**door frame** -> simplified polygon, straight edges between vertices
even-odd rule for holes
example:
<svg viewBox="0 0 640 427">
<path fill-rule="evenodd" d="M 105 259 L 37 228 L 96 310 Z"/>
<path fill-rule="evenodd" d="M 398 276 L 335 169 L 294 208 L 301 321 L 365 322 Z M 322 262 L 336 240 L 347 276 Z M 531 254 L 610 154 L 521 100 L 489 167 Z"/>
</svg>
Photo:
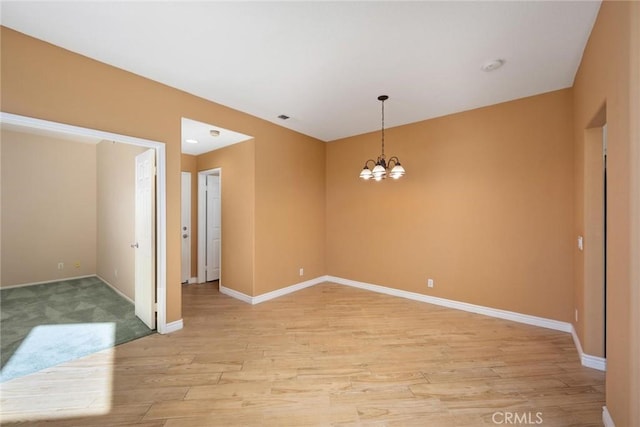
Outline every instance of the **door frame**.
<svg viewBox="0 0 640 427">
<path fill-rule="evenodd" d="M 191 251 L 192 228 L 191 220 L 192 194 L 192 172 L 182 171 L 181 174 L 181 231 L 181 282 L 190 284 L 193 283 L 191 271 L 191 260 L 192 256 Z M 186 253 L 182 250 L 182 245 L 184 245 L 184 240 L 187 240 L 188 246 Z M 184 270 L 188 271 L 187 280 L 184 282 Z M 185 193 L 185 178 L 188 178 L 188 187 Z M 183 230 L 186 225 L 187 230 Z M 188 237 L 183 237 L 186 233 Z"/>
<path fill-rule="evenodd" d="M 167 252 L 166 243 L 166 145 L 162 142 L 76 126 L 8 113 L 0 111 L 0 122 L 34 129 L 45 130 L 63 133 L 73 136 L 78 136 L 103 140 L 116 141 L 122 143 L 155 149 L 156 155 L 157 180 L 156 185 L 156 279 L 157 311 L 157 333 L 164 334 L 181 328 L 174 326 L 168 327 L 166 319 L 166 301 L 167 297 L 166 280 L 166 256 Z"/>
<path fill-rule="evenodd" d="M 198 283 L 204 283 L 206 280 L 206 271 L 205 273 L 206 255 L 206 196 L 205 192 L 206 178 L 209 175 L 219 175 L 220 200 L 222 205 L 222 168 L 214 168 L 198 172 L 198 259 L 198 266 L 197 270 L 198 278 Z M 222 282 L 222 233 L 220 239 L 219 264 L 220 268 L 219 281 L 220 285 Z M 222 219 L 222 212 L 220 216 Z"/>
<path fill-rule="evenodd" d="M 607 160 L 608 150 L 608 132 L 607 123 L 605 122 L 602 128 L 602 140 L 603 162 L 603 219 L 603 263 L 603 287 L 602 291 L 603 299 L 603 303 L 602 307 L 603 313 L 603 357 L 606 361 L 607 353 L 607 294 L 608 248 L 608 200 Z"/>
</svg>

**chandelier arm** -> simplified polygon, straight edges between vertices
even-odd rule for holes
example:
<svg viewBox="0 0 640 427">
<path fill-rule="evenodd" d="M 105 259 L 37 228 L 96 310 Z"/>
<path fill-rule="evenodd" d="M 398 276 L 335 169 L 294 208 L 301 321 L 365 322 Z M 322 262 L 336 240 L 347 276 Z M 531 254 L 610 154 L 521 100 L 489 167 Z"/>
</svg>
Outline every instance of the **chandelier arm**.
<svg viewBox="0 0 640 427">
<path fill-rule="evenodd" d="M 364 168 L 369 168 L 369 162 L 371 162 L 375 168 L 376 162 L 372 159 L 368 159 L 365 163 Z"/>
<path fill-rule="evenodd" d="M 389 169 L 393 169 L 391 168 L 397 165 L 400 164 L 399 160 L 397 156 L 393 156 L 388 160 L 387 165 Z M 392 161 L 394 163 L 393 166 L 391 165 Z"/>
</svg>

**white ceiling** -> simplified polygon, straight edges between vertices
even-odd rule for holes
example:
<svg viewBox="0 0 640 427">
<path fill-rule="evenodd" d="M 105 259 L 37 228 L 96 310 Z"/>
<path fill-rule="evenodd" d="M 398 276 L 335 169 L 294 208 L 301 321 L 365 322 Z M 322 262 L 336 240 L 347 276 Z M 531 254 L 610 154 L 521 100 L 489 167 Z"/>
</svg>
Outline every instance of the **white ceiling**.
<svg viewBox="0 0 640 427">
<path fill-rule="evenodd" d="M 252 137 L 217 126 L 210 125 L 205 123 L 185 118 L 182 118 L 182 153 L 193 155 L 198 155 L 230 145 L 242 142 L 252 138 Z M 218 131 L 218 136 L 212 136 L 211 131 Z M 188 140 L 197 141 L 194 143 L 188 141 Z"/>
<path fill-rule="evenodd" d="M 383 94 L 391 96 L 384 106 L 387 128 L 572 86 L 583 51 L 600 6 L 600 1 L 583 1 L 367 2 L 183 2 L 173 1 L 151 2 L 59 2 L 1 1 L 0 23 L 7 27 L 210 100 L 327 141 L 375 130 L 380 128 L 380 104 L 376 96 Z M 506 61 L 504 66 L 492 72 L 480 71 L 481 64 L 498 57 Z M 281 113 L 292 117 L 284 122 L 276 117 Z"/>
</svg>

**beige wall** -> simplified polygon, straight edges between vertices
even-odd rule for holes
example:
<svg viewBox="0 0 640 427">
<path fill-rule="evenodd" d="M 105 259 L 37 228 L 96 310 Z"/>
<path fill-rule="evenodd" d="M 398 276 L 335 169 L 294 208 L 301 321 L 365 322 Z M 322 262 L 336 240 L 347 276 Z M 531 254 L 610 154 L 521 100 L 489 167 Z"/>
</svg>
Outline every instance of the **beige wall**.
<svg viewBox="0 0 640 427">
<path fill-rule="evenodd" d="M 608 165 L 607 284 L 607 340 L 606 404 L 617 426 L 637 426 L 640 419 L 640 376 L 638 369 L 640 338 L 638 328 L 640 305 L 639 286 L 640 242 L 639 161 L 638 120 L 640 113 L 638 106 L 640 71 L 638 63 L 640 52 L 639 32 L 640 18 L 640 4 L 636 2 L 621 2 L 605 1 L 602 5 L 585 51 L 574 84 L 574 111 L 575 217 L 575 235 L 583 234 L 590 225 L 586 223 L 585 202 L 585 158 L 586 130 L 592 126 L 605 105 L 608 134 Z M 576 306 L 580 305 L 588 292 L 583 275 L 576 274 L 574 282 Z M 573 255 L 577 272 L 585 270 L 585 254 L 576 250 Z M 582 342 L 589 342 L 597 332 L 577 324 Z"/>
<path fill-rule="evenodd" d="M 1 285 L 7 286 L 95 274 L 96 266 L 96 145 L 84 144 L 24 133 L 2 130 L 2 270 Z M 64 270 L 58 270 L 58 262 L 64 262 Z"/>
<path fill-rule="evenodd" d="M 146 148 L 108 141 L 102 141 L 97 146 L 97 208 L 97 274 L 131 299 L 135 300 L 135 255 L 134 250 L 130 248 L 130 244 L 135 241 L 135 156 L 145 151 Z"/>
<path fill-rule="evenodd" d="M 221 167 L 221 273 L 220 284 L 248 295 L 254 295 L 255 269 L 255 140 L 250 140 L 245 142 L 226 147 L 197 157 L 197 170 L 202 171 Z"/>
<path fill-rule="evenodd" d="M 640 405 L 633 404 L 640 401 L 640 364 L 633 362 L 640 360 L 640 261 L 640 207 L 640 120 L 636 120 L 640 115 L 640 3 L 636 2 L 630 5 L 629 16 L 630 25 L 629 62 L 629 92 L 630 96 L 629 107 L 630 126 L 629 133 L 630 171 L 629 176 L 630 186 L 630 223 L 629 227 L 630 241 L 630 265 L 629 272 L 630 280 L 629 287 L 630 320 L 628 325 L 629 345 L 629 362 L 630 360 L 628 396 L 616 394 L 611 397 L 625 399 L 624 407 L 629 406 L 629 420 L 640 420 Z M 611 378 L 611 383 L 619 380 Z"/>
<path fill-rule="evenodd" d="M 571 90 L 564 90 L 386 130 L 386 154 L 399 156 L 408 174 L 399 181 L 365 182 L 357 177 L 365 160 L 379 155 L 381 135 L 377 132 L 329 143 L 327 147 L 327 251 L 328 274 L 337 276 L 450 299 L 564 321 L 570 321 L 572 300 L 572 137 Z M 434 279 L 436 287 L 429 289 L 426 285 L 428 277 Z"/>
<path fill-rule="evenodd" d="M 302 143 L 284 134 L 273 141 L 256 141 L 255 203 L 256 209 L 256 231 L 255 235 L 256 255 L 256 269 L 254 295 L 258 295 L 321 276 L 326 274 L 325 255 L 325 144 L 309 138 Z M 305 271 L 302 277 L 298 272 L 301 268 Z M 330 165 L 327 174 L 333 173 Z"/>
<path fill-rule="evenodd" d="M 197 223 L 197 210 L 198 206 L 197 191 L 198 180 L 197 169 L 197 156 L 182 154 L 181 157 L 181 171 L 191 173 L 191 233 L 191 258 L 190 277 L 197 277 L 197 246 L 198 242 Z"/>
</svg>

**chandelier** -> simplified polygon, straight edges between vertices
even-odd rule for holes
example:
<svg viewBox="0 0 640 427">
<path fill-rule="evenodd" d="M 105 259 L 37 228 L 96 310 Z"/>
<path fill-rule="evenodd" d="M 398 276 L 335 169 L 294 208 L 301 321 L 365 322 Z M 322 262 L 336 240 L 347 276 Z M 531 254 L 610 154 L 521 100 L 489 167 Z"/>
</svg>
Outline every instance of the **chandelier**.
<svg viewBox="0 0 640 427">
<path fill-rule="evenodd" d="M 381 154 L 375 161 L 372 159 L 367 160 L 359 176 L 364 180 L 369 180 L 372 178 L 376 181 L 380 181 L 388 176 L 394 179 L 398 179 L 405 174 L 405 170 L 400 163 L 398 158 L 395 155 L 387 160 L 385 156 L 384 147 L 384 103 L 389 97 L 386 95 L 382 95 L 377 98 L 382 104 L 382 118 L 381 143 L 382 147 Z M 370 163 L 373 169 L 369 169 Z"/>
</svg>

